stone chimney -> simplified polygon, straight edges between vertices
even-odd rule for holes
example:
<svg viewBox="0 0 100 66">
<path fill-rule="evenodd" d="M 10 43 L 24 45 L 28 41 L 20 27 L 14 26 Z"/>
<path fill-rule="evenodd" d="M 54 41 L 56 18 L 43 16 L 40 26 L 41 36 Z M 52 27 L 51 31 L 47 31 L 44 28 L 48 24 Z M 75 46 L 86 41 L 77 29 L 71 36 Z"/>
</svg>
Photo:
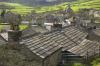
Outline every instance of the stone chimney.
<svg viewBox="0 0 100 66">
<path fill-rule="evenodd" d="M 22 31 L 9 30 L 8 31 L 8 46 L 12 49 L 17 49 L 21 46 L 19 46 L 20 44 L 19 43 L 21 39 L 20 40 L 22 33 Z"/>
<path fill-rule="evenodd" d="M 8 13 L 4 16 L 8 17 L 7 20 L 9 22 L 10 26 L 10 30 L 8 30 L 8 44 L 9 46 L 14 48 L 18 46 L 19 44 L 19 43 L 22 33 L 19 28 L 19 27 L 21 20 L 21 16 L 19 14 L 11 13 L 12 12 Z"/>
<path fill-rule="evenodd" d="M 22 33 L 21 31 L 9 30 L 8 33 L 8 41 L 9 43 L 13 43 L 13 41 L 16 45 L 17 42 L 18 44 Z"/>
</svg>

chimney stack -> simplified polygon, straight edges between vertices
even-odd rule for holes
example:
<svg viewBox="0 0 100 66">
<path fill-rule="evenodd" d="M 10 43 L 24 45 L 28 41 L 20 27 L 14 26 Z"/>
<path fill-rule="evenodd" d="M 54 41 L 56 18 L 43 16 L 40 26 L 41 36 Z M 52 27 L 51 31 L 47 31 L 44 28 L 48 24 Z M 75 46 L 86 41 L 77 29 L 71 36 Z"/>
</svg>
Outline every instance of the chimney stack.
<svg viewBox="0 0 100 66">
<path fill-rule="evenodd" d="M 12 49 L 18 49 L 19 48 L 19 44 L 20 38 L 22 34 L 22 32 L 21 31 L 9 30 L 8 33 L 8 46 Z"/>
<path fill-rule="evenodd" d="M 15 44 L 19 44 L 19 42 L 22 32 L 21 31 L 9 30 L 8 33 L 8 42 L 13 44 L 14 43 Z"/>
<path fill-rule="evenodd" d="M 8 42 L 9 46 L 14 47 L 12 48 L 16 48 L 19 44 L 20 39 L 22 34 L 22 31 L 20 31 L 19 27 L 21 20 L 21 16 L 18 14 L 13 13 L 9 12 L 4 15 L 9 18 L 7 18 L 7 19 L 10 25 L 10 30 L 8 30 Z"/>
</svg>

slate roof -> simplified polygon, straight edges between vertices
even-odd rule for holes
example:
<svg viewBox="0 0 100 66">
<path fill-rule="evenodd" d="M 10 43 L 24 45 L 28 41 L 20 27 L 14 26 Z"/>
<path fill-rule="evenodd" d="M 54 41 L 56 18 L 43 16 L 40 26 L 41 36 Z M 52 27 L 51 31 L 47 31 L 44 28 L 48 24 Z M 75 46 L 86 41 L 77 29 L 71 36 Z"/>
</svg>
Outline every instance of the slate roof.
<svg viewBox="0 0 100 66">
<path fill-rule="evenodd" d="M 81 40 L 82 42 L 85 38 L 87 34 L 82 32 L 78 29 L 76 27 L 70 26 L 65 28 L 61 31 L 54 31 L 47 33 L 41 34 L 34 36 L 27 38 L 29 39 L 22 40 L 23 43 L 24 41 L 24 43 L 27 47 L 28 48 L 34 53 L 41 57 L 42 58 L 44 58 L 56 51 L 61 48 L 61 45 L 63 47 L 63 51 L 68 51 L 66 50 L 70 49 L 75 46 L 81 43 Z"/>
<path fill-rule="evenodd" d="M 67 27 L 63 29 L 65 35 L 71 39 L 69 40 L 72 40 L 76 43 L 78 44 L 82 42 L 87 36 L 89 34 L 85 33 L 77 28 L 73 26 L 69 26 L 71 27 Z"/>
<path fill-rule="evenodd" d="M 69 51 L 77 55 L 82 56 L 88 56 L 86 55 L 90 56 L 94 56 L 92 55 L 99 53 L 100 49 L 100 44 L 97 42 L 92 41 L 85 39 L 85 40 L 81 42 L 82 43 L 68 50 Z"/>
<path fill-rule="evenodd" d="M 36 34 L 37 32 L 32 28 L 28 28 L 22 31 L 22 38 L 25 38 Z"/>
<path fill-rule="evenodd" d="M 0 45 L 5 44 L 6 44 L 6 40 L 0 35 Z"/>
<path fill-rule="evenodd" d="M 2 38 L 6 41 L 8 41 L 8 33 L 6 32 L 4 32 L 0 34 Z"/>
<path fill-rule="evenodd" d="M 34 53 L 42 58 L 44 58 L 50 55 L 54 52 L 61 48 L 62 47 L 53 41 L 47 39 L 50 39 L 52 37 L 46 38 L 45 36 L 39 35 L 37 36 L 35 36 L 25 40 L 22 40 L 26 43 L 25 44 L 27 47 L 28 48 Z"/>
</svg>

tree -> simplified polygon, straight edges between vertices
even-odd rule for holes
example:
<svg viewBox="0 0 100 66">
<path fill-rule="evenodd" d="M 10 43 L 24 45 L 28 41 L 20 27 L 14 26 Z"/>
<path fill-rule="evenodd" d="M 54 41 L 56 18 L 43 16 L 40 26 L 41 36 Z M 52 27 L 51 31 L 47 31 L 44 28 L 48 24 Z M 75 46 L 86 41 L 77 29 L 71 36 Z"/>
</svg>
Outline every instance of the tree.
<svg viewBox="0 0 100 66">
<path fill-rule="evenodd" d="M 21 15 L 19 14 L 13 13 L 9 11 L 10 12 L 5 13 L 4 16 L 5 22 L 9 23 L 11 27 L 9 28 L 12 30 L 19 30 L 19 25 L 22 19 L 21 20 Z"/>
<path fill-rule="evenodd" d="M 2 22 L 6 22 L 4 20 L 4 16 L 6 12 L 7 11 L 3 9 L 1 13 L 1 16 Z"/>
</svg>

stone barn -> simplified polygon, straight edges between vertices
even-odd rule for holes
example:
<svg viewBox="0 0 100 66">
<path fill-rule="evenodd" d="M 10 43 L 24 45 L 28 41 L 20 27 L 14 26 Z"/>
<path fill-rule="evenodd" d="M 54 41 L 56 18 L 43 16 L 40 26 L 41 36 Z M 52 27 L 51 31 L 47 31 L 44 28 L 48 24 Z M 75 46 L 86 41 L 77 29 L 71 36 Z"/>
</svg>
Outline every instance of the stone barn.
<svg viewBox="0 0 100 66">
<path fill-rule="evenodd" d="M 56 66 L 62 64 L 60 65 L 65 65 L 66 63 L 79 61 L 83 62 L 83 59 L 87 59 L 86 60 L 90 57 L 94 56 L 95 55 L 99 55 L 100 53 L 100 46 L 98 42 L 94 41 L 87 40 L 86 38 L 88 34 L 86 33 L 74 26 L 66 26 L 68 27 L 64 27 L 60 30 L 56 30 L 49 32 L 37 34 L 36 33 L 33 29 L 32 27 L 32 29 L 28 29 L 24 31 L 22 31 L 22 35 L 23 37 L 21 42 L 20 40 L 20 45 L 22 45 L 21 48 L 20 52 L 27 57 L 28 61 L 34 61 L 33 63 L 34 65 L 32 66 Z M 1 37 L 0 39 L 1 41 Z M 28 38 L 25 38 L 26 37 Z"/>
<path fill-rule="evenodd" d="M 85 59 L 86 60 L 88 61 L 88 58 L 89 60 L 92 56 L 92 58 L 96 55 L 98 55 L 99 57 L 100 51 L 100 46 L 98 42 L 89 40 L 87 39 L 86 38 L 88 34 L 84 32 L 83 32 L 75 27 L 74 26 L 70 26 L 70 27 L 65 28 L 62 30 L 64 35 L 65 35 L 66 38 L 69 38 L 67 39 L 66 40 L 66 44 L 63 40 L 62 58 L 62 64 L 65 64 L 71 62 L 78 62 L 76 61 L 81 62 L 83 63 Z"/>
<path fill-rule="evenodd" d="M 61 64 L 65 64 L 70 62 L 75 62 L 75 61 L 82 61 L 82 57 L 78 55 L 76 55 L 74 53 L 67 51 L 75 46 L 79 45 L 87 37 L 87 33 L 81 31 L 77 28 L 75 26 L 69 26 L 62 29 L 61 33 L 62 32 L 63 36 L 65 37 L 63 39 L 60 39 L 62 40 L 65 39 L 66 41 L 62 41 L 61 43 L 59 39 L 59 44 L 62 44 L 63 47 L 63 49 L 62 49 L 62 61 Z M 66 39 L 65 39 L 66 38 Z"/>
<path fill-rule="evenodd" d="M 65 64 L 69 61 L 67 60 L 71 61 L 72 60 L 76 61 L 78 57 L 78 59 L 82 58 L 78 55 L 73 54 L 73 53 L 68 51 L 69 49 L 73 48 L 73 47 L 78 45 L 84 40 L 87 35 L 87 33 L 85 33 L 76 28 L 77 27 L 71 26 L 67 26 L 69 27 L 65 27 L 61 30 L 60 31 L 58 30 L 53 31 L 42 34 L 40 34 L 36 36 L 34 36 L 29 39 L 23 39 L 22 42 L 26 44 L 23 44 L 28 47 L 31 51 L 33 51 L 33 53 L 37 53 L 39 51 L 45 55 L 47 54 L 44 54 L 47 53 L 48 55 L 49 50 L 48 49 L 49 47 L 52 48 L 54 49 L 60 46 L 61 44 L 62 48 L 59 52 L 59 50 L 57 50 L 57 53 L 61 53 L 58 55 L 61 55 L 61 59 L 57 54 L 54 53 L 55 58 L 54 57 L 53 60 L 55 60 L 55 63 L 58 63 L 59 61 L 59 64 Z M 72 58 L 68 58 L 68 53 L 68 52 L 71 53 L 69 56 L 73 58 L 71 59 Z M 57 62 L 55 59 L 57 57 L 58 57 L 58 58 Z M 41 52 L 41 51 L 45 51 L 46 52 L 45 53 Z M 32 54 L 28 54 L 28 55 L 25 56 L 32 55 L 34 54 Z M 54 48 L 53 47 L 55 44 L 55 47 Z M 37 51 L 34 51 L 32 50 L 36 50 Z M 38 54 L 36 55 L 40 55 L 41 54 Z M 40 50 L 37 50 L 38 48 Z M 51 57 L 53 55 L 52 53 Z M 43 56 L 41 55 L 43 57 L 45 56 Z"/>
<path fill-rule="evenodd" d="M 97 42 L 95 41 L 91 41 L 86 39 L 84 40 L 79 45 L 75 46 L 67 51 L 72 52 L 73 54 L 77 55 L 83 58 L 83 59 L 85 59 L 82 61 L 87 62 L 90 59 L 96 56 L 100 56 L 100 43 Z M 85 60 L 85 61 L 84 60 Z"/>
<path fill-rule="evenodd" d="M 57 66 L 60 61 L 61 57 L 61 51 L 62 47 L 53 41 L 49 40 L 48 41 L 49 37 L 47 39 L 46 36 L 38 35 L 37 36 L 33 36 L 27 39 L 23 39 L 22 41 L 23 43 L 23 51 L 24 51 L 26 52 L 22 52 L 25 56 L 26 54 L 26 58 L 27 56 L 29 60 L 34 60 L 34 66 Z"/>
</svg>

